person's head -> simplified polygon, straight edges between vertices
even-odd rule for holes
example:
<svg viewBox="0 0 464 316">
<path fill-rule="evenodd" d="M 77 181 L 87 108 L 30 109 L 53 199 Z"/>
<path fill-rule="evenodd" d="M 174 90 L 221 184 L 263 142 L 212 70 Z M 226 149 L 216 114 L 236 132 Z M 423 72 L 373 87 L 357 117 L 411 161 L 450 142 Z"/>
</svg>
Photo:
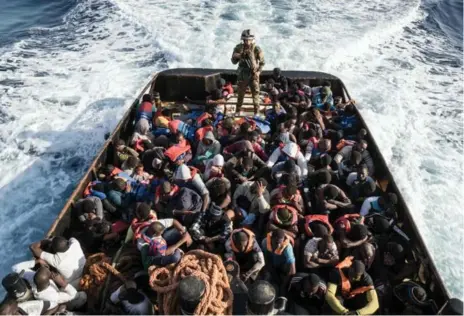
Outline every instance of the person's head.
<svg viewBox="0 0 464 316">
<path fill-rule="evenodd" d="M 250 188 L 250 191 L 252 194 L 256 194 L 258 190 L 258 186 L 261 185 L 265 187 L 269 184 L 267 182 L 265 178 L 260 178 L 252 184 Z"/>
<path fill-rule="evenodd" d="M 235 245 L 239 251 L 244 251 L 246 248 L 248 244 L 249 240 L 249 236 L 244 232 L 242 231 L 240 231 L 232 235 L 233 240 Z"/>
<path fill-rule="evenodd" d="M 287 224 L 291 223 L 292 215 L 291 211 L 286 207 L 284 207 L 277 210 L 277 217 L 283 225 L 287 225 Z"/>
<path fill-rule="evenodd" d="M 177 181 L 179 181 L 186 182 L 190 180 L 192 176 L 191 173 L 190 169 L 184 164 L 182 164 L 182 165 L 178 167 L 174 175 L 174 179 Z"/>
<path fill-rule="evenodd" d="M 176 133 L 176 142 L 179 143 L 185 140 L 185 139 L 184 135 L 180 132 Z"/>
<path fill-rule="evenodd" d="M 251 143 L 255 143 L 258 142 L 259 138 L 259 133 L 255 131 L 251 131 L 253 132 L 249 132 L 248 137 L 248 138 Z"/>
<path fill-rule="evenodd" d="M 162 183 L 161 188 L 161 192 L 162 196 L 164 196 L 169 195 L 172 189 L 172 186 L 170 182 L 168 181 L 166 181 Z"/>
<path fill-rule="evenodd" d="M 326 87 L 331 88 L 331 84 L 330 81 L 324 81 L 322 85 L 324 87 Z"/>
<path fill-rule="evenodd" d="M 357 166 L 357 178 L 358 180 L 363 182 L 366 181 L 366 180 L 368 176 L 368 169 L 366 165 L 364 164 Z"/>
<path fill-rule="evenodd" d="M 283 244 L 285 240 L 285 232 L 281 229 L 277 229 L 272 233 L 271 240 L 271 244 L 274 249 L 277 248 Z"/>
<path fill-rule="evenodd" d="M 142 102 L 148 102 L 152 103 L 153 101 L 152 96 L 149 94 L 144 94 L 142 98 Z"/>
<path fill-rule="evenodd" d="M 269 90 L 274 88 L 275 82 L 275 81 L 271 78 L 267 80 L 266 83 L 266 88 L 269 89 Z"/>
<path fill-rule="evenodd" d="M 124 286 L 122 290 L 120 292 L 119 299 L 122 301 L 127 301 L 131 304 L 135 305 L 136 304 L 140 304 L 145 298 L 143 294 L 137 290 L 137 284 L 133 281 L 127 281 Z"/>
<path fill-rule="evenodd" d="M 352 241 L 359 241 L 364 239 L 368 236 L 369 232 L 367 227 L 365 225 L 359 224 L 352 224 L 351 227 L 350 231 L 348 234 L 348 238 Z"/>
<path fill-rule="evenodd" d="M 353 149 L 355 149 L 361 153 L 365 151 L 366 150 L 368 146 L 367 141 L 363 140 L 362 140 L 358 142 L 357 141 L 355 148 Z"/>
<path fill-rule="evenodd" d="M 362 160 L 362 156 L 360 152 L 354 149 L 353 150 L 350 157 L 350 161 L 351 165 L 356 166 L 360 165 L 360 164 Z"/>
<path fill-rule="evenodd" d="M 210 146 L 213 142 L 213 140 L 209 138 L 205 137 L 202 139 L 202 143 L 207 146 Z"/>
<path fill-rule="evenodd" d="M 133 156 L 129 156 L 126 162 L 126 168 L 129 169 L 134 169 L 139 163 L 139 159 Z"/>
<path fill-rule="evenodd" d="M 394 193 L 388 193 L 387 195 L 379 197 L 378 202 L 379 206 L 384 209 L 391 208 L 397 205 L 398 201 L 398 198 L 396 194 Z"/>
<path fill-rule="evenodd" d="M 273 71 L 273 75 L 276 79 L 277 78 L 281 76 L 281 69 L 279 68 L 274 68 Z"/>
<path fill-rule="evenodd" d="M 18 309 L 18 302 L 13 298 L 7 296 L 1 303 L 0 306 L 0 315 L 15 315 L 20 313 L 17 313 Z"/>
<path fill-rule="evenodd" d="M 216 82 L 216 86 L 218 89 L 222 89 L 222 86 L 223 88 L 226 84 L 226 83 L 225 79 L 221 78 L 219 78 Z"/>
<path fill-rule="evenodd" d="M 405 251 L 402 245 L 395 242 L 388 242 L 386 246 L 386 248 L 383 254 L 383 258 L 384 258 L 383 262 L 385 266 L 392 266 L 405 260 Z"/>
<path fill-rule="evenodd" d="M 125 150 L 124 149 L 126 145 L 125 141 L 121 139 L 118 139 L 116 142 L 116 150 L 119 151 Z"/>
<path fill-rule="evenodd" d="M 245 135 L 246 135 L 250 132 L 252 131 L 251 128 L 251 126 L 249 122 L 246 121 L 242 123 L 239 128 L 240 134 Z"/>
<path fill-rule="evenodd" d="M 50 280 L 51 274 L 49 269 L 43 266 L 41 266 L 36 272 L 33 279 L 36 286 L 39 291 L 46 289 L 50 284 Z"/>
<path fill-rule="evenodd" d="M 247 173 L 248 172 L 253 168 L 253 159 L 250 157 L 247 156 L 242 159 L 242 164 L 243 172 Z"/>
<path fill-rule="evenodd" d="M 333 246 L 334 242 L 334 240 L 332 236 L 330 235 L 324 235 L 321 240 L 318 244 L 318 246 L 319 250 L 323 252 L 324 251 L 331 248 Z"/>
<path fill-rule="evenodd" d="M 331 140 L 326 138 L 322 138 L 318 144 L 318 147 L 319 151 L 325 153 L 325 152 L 329 152 L 331 149 Z"/>
<path fill-rule="evenodd" d="M 318 172 L 317 177 L 317 183 L 320 185 L 324 184 L 328 184 L 332 181 L 332 177 L 330 172 L 326 170 L 321 170 L 323 171 Z"/>
<path fill-rule="evenodd" d="M 337 105 L 342 103 L 342 101 L 343 101 L 341 96 L 335 96 L 334 99 L 334 104 Z"/>
<path fill-rule="evenodd" d="M 303 278 L 303 291 L 309 295 L 310 296 L 314 295 L 317 291 L 318 291 L 320 282 L 320 278 L 317 274 L 311 273 L 309 275 Z"/>
<path fill-rule="evenodd" d="M 325 236 L 329 235 L 329 230 L 326 225 L 320 222 L 319 222 L 316 221 L 309 224 L 312 232 L 314 236 L 315 237 L 319 238 L 323 238 Z"/>
<path fill-rule="evenodd" d="M 349 105 L 345 106 L 344 110 L 344 114 L 348 116 L 354 115 L 355 113 L 355 106 L 352 104 L 347 104 Z"/>
<path fill-rule="evenodd" d="M 112 186 L 113 190 L 119 191 L 123 191 L 125 189 L 126 185 L 126 184 L 125 180 L 121 178 L 117 178 L 112 182 Z"/>
<path fill-rule="evenodd" d="M 295 171 L 296 169 L 296 164 L 294 160 L 288 159 L 290 160 L 286 160 L 283 165 L 283 170 L 288 173 L 291 173 Z"/>
<path fill-rule="evenodd" d="M 69 249 L 69 245 L 68 240 L 63 237 L 59 236 L 57 236 L 52 239 L 51 248 L 54 253 L 61 253 L 65 252 Z"/>
<path fill-rule="evenodd" d="M 220 220 L 223 216 L 224 212 L 220 207 L 220 206 L 213 202 L 211 202 L 210 207 L 209 205 L 208 211 L 210 215 L 210 218 L 212 222 L 216 222 Z"/>
<path fill-rule="evenodd" d="M 348 273 L 350 282 L 358 281 L 361 280 L 361 279 L 365 272 L 365 266 L 363 262 L 359 260 L 354 260 L 350 268 Z"/>
<path fill-rule="evenodd" d="M 96 234 L 103 235 L 107 234 L 111 232 L 111 225 L 109 222 L 105 221 L 100 221 L 102 222 L 95 223 L 94 227 L 93 227 Z"/>
<path fill-rule="evenodd" d="M 150 226 L 150 230 L 153 235 L 153 236 L 157 237 L 161 236 L 165 229 L 165 227 L 161 222 L 155 221 Z"/>
<path fill-rule="evenodd" d="M 319 158 L 321 166 L 327 167 L 328 166 L 332 163 L 332 157 L 328 154 L 322 154 Z"/>
<path fill-rule="evenodd" d="M 144 172 L 144 168 L 143 164 L 139 163 L 136 167 L 135 170 L 137 174 L 142 174 Z"/>
<path fill-rule="evenodd" d="M 283 191 L 283 196 L 286 198 L 291 198 L 297 194 L 298 189 L 296 184 L 294 183 L 288 183 Z"/>
<path fill-rule="evenodd" d="M 255 37 L 249 29 L 242 31 L 241 39 L 243 42 L 243 44 L 247 47 L 251 46 L 254 42 Z"/>
<path fill-rule="evenodd" d="M 357 141 L 359 141 L 363 139 L 367 136 L 367 130 L 363 128 L 357 133 L 356 137 Z"/>
<path fill-rule="evenodd" d="M 151 207 L 147 203 L 143 202 L 139 204 L 136 209 L 136 216 L 139 221 L 143 221 L 148 219 L 151 211 Z"/>
<path fill-rule="evenodd" d="M 92 200 L 88 199 L 84 199 L 82 203 L 82 209 L 83 213 L 93 213 L 95 209 L 95 204 Z"/>
</svg>

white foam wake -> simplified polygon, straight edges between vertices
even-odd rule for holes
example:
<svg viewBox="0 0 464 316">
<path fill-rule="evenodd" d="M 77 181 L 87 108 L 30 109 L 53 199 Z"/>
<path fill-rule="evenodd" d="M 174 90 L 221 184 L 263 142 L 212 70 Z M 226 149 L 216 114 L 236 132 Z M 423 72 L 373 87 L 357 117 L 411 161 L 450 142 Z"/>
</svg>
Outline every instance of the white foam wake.
<svg viewBox="0 0 464 316">
<path fill-rule="evenodd" d="M 22 249 L 0 265 L 2 272 L 13 262 L 25 256 L 26 244 L 37 238 L 46 230 L 103 141 L 103 135 L 114 127 L 135 93 L 153 71 L 169 67 L 212 67 L 231 68 L 230 55 L 243 29 L 252 28 L 265 52 L 268 70 L 278 66 L 285 69 L 322 70 L 339 75 L 345 82 L 352 96 L 356 98 L 423 232 L 427 242 L 454 295 L 461 295 L 462 265 L 462 225 L 458 207 L 462 188 L 462 176 L 459 171 L 462 164 L 462 135 L 457 132 L 462 118 L 458 101 L 462 99 L 461 78 L 462 65 L 452 66 L 449 44 L 441 37 L 427 33 L 417 26 L 425 17 L 417 1 L 353 1 L 331 0 L 301 1 L 267 0 L 189 1 L 123 0 L 99 1 L 84 0 L 66 17 L 64 27 L 48 30 L 36 30 L 33 37 L 1 52 L 0 65 L 14 70 L 0 73 L 0 81 L 8 79 L 10 84 L 0 98 L 5 116 L 16 119 L 0 126 L 0 170 L 3 176 L 0 180 L 1 222 L 0 237 L 6 249 Z"/>
</svg>

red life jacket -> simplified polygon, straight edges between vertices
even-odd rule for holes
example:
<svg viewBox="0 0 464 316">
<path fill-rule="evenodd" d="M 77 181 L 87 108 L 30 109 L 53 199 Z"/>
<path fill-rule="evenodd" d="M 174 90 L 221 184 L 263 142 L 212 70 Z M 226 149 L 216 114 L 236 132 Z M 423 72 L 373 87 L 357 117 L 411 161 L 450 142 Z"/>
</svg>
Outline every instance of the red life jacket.
<svg viewBox="0 0 464 316">
<path fill-rule="evenodd" d="M 291 221 L 291 225 L 295 225 L 297 222 L 298 218 L 297 214 L 298 214 L 297 210 L 293 207 L 289 205 L 283 204 L 279 204 L 272 207 L 271 214 L 271 218 L 273 222 L 279 225 L 282 225 L 282 223 L 279 219 L 277 215 L 277 214 L 280 209 L 287 208 L 291 213 L 292 217 Z"/>
<path fill-rule="evenodd" d="M 179 191 L 179 187 L 177 185 L 173 184 L 171 186 L 171 191 L 169 192 L 169 196 L 173 196 Z M 155 191 L 155 197 L 160 197 L 161 195 L 161 185 L 158 185 Z"/>
<path fill-rule="evenodd" d="M 360 224 L 364 224 L 364 217 L 359 214 L 346 214 L 342 216 L 335 220 L 334 225 L 335 227 L 339 226 L 343 228 L 347 234 L 351 229 L 352 222 L 357 222 Z"/>
<path fill-rule="evenodd" d="M 195 138 L 197 141 L 201 141 L 205 136 L 208 131 L 212 131 L 215 129 L 211 126 L 206 126 L 204 127 L 198 128 L 195 133 Z"/>
<path fill-rule="evenodd" d="M 140 112 L 152 112 L 152 110 L 153 106 L 151 102 L 147 101 L 143 102 L 140 106 L 138 110 Z"/>
<path fill-rule="evenodd" d="M 313 145 L 313 149 L 317 149 L 318 147 L 319 140 L 315 137 L 311 137 L 310 139 L 309 137 L 309 143 L 310 141 Z"/>
<path fill-rule="evenodd" d="M 353 146 L 357 143 L 355 141 L 349 140 L 341 139 L 336 146 L 337 150 L 339 151 L 346 146 Z"/>
<path fill-rule="evenodd" d="M 229 94 L 233 94 L 234 92 L 234 90 L 231 83 L 230 82 L 228 83 L 224 86 L 223 86 L 222 90 L 223 92 L 225 91 Z"/>
<path fill-rule="evenodd" d="M 122 170 L 116 167 L 114 167 L 114 168 L 110 175 L 110 178 L 112 178 L 118 175 L 118 174 L 123 172 Z"/>
<path fill-rule="evenodd" d="M 169 158 L 172 162 L 175 162 L 181 155 L 186 154 L 189 150 L 190 152 L 191 148 L 190 145 L 182 146 L 179 145 L 179 143 L 168 148 L 164 153 L 165 156 Z"/>
<path fill-rule="evenodd" d="M 140 139 L 137 139 L 134 145 L 134 149 L 138 152 L 143 152 L 144 150 L 143 143 L 143 139 L 139 138 Z"/>
<path fill-rule="evenodd" d="M 83 196 L 84 198 L 90 195 L 91 193 L 90 191 L 92 187 L 93 182 L 91 180 L 91 183 L 90 181 L 83 192 Z"/>
<path fill-rule="evenodd" d="M 323 215 L 317 214 L 315 215 L 309 215 L 305 216 L 305 227 L 304 225 L 306 235 L 309 237 L 313 237 L 314 236 L 309 225 L 313 222 L 319 222 L 323 224 L 328 228 L 330 236 L 332 234 L 334 229 L 333 228 L 329 221 L 328 215 Z"/>
<path fill-rule="evenodd" d="M 212 118 L 212 115 L 206 112 L 203 112 L 196 120 L 196 126 L 199 126 L 199 128 L 204 120 Z"/>
<path fill-rule="evenodd" d="M 136 218 L 133 219 L 131 223 L 131 227 L 133 232 L 134 237 L 134 241 L 142 237 L 141 231 L 146 227 L 148 227 L 152 223 L 157 220 L 157 217 L 155 213 L 151 212 L 150 211 L 149 219 L 141 222 Z"/>
<path fill-rule="evenodd" d="M 236 253 L 248 253 L 252 250 L 255 239 L 255 237 L 254 233 L 249 230 L 245 228 L 240 228 L 235 230 L 234 230 L 231 235 L 231 246 L 232 250 Z M 244 251 L 239 251 L 234 242 L 233 235 L 239 232 L 244 232 L 248 237 L 248 242 L 246 246 Z"/>
<path fill-rule="evenodd" d="M 194 178 L 196 174 L 200 173 L 199 169 L 198 169 L 194 167 L 188 166 L 189 170 L 190 168 L 191 175 L 191 179 L 193 179 Z"/>
</svg>

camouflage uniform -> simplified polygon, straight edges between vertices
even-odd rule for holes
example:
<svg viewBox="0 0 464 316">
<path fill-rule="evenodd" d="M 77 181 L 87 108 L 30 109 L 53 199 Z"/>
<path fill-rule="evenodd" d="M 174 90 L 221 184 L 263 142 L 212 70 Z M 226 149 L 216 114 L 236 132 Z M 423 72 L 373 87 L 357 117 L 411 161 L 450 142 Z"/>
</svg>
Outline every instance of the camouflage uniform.
<svg viewBox="0 0 464 316">
<path fill-rule="evenodd" d="M 254 109 L 256 115 L 259 111 L 260 95 L 259 96 L 260 88 L 259 81 L 259 77 L 256 79 L 253 78 L 253 71 L 244 59 L 235 59 L 233 56 L 231 60 L 234 65 L 238 63 L 237 76 L 238 84 L 237 95 L 238 93 L 236 111 L 239 112 L 242 106 L 247 86 L 250 86 L 251 91 L 253 99 Z M 260 73 L 265 63 L 263 52 L 259 46 L 252 44 L 250 50 L 253 51 L 255 59 L 258 72 Z M 240 42 L 234 49 L 233 54 L 237 53 L 242 55 L 244 48 L 244 44 Z"/>
</svg>

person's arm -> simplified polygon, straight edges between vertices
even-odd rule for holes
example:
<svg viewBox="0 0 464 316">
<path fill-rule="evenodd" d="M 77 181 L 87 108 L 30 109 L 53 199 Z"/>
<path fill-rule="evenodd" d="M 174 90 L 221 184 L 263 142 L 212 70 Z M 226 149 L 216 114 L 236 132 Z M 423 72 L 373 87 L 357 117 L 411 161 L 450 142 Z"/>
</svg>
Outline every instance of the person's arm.
<svg viewBox="0 0 464 316">
<path fill-rule="evenodd" d="M 231 61 L 234 65 L 238 63 L 239 62 L 241 58 L 241 55 L 240 46 L 238 45 L 234 48 L 233 53 L 231 59 Z"/>
<path fill-rule="evenodd" d="M 127 153 L 137 158 L 139 157 L 139 153 L 135 150 L 128 146 L 125 146 L 125 151 L 126 149 Z"/>
<path fill-rule="evenodd" d="M 303 154 L 300 152 L 298 155 L 297 163 L 301 170 L 301 176 L 302 180 L 306 179 L 308 174 L 308 169 L 307 162 L 304 158 Z"/>
<path fill-rule="evenodd" d="M 312 154 L 312 152 L 314 144 L 313 144 L 310 140 L 307 144 L 305 152 L 305 156 L 304 157 L 307 162 L 309 162 L 311 158 Z"/>
<path fill-rule="evenodd" d="M 165 253 L 166 255 L 170 255 L 174 253 L 174 251 L 180 247 L 185 243 L 189 244 L 190 242 L 191 244 L 191 236 L 186 232 L 178 242 L 168 247 Z"/>
<path fill-rule="evenodd" d="M 267 155 L 264 151 L 260 145 L 256 144 L 253 147 L 255 153 L 262 161 L 266 161 L 268 160 L 268 156 Z"/>
<path fill-rule="evenodd" d="M 51 276 L 52 279 L 55 283 L 61 290 L 58 292 L 57 303 L 61 304 L 69 302 L 75 298 L 78 292 L 77 291 L 73 286 L 66 281 L 65 280 L 61 274 L 56 273 L 52 273 Z"/>
<path fill-rule="evenodd" d="M 366 292 L 366 295 L 368 303 L 362 308 L 357 310 L 358 315 L 371 315 L 375 313 L 378 309 L 379 307 L 379 303 L 377 294 L 375 289 L 373 289 Z"/>
<path fill-rule="evenodd" d="M 30 250 L 32 253 L 34 257 L 43 259 L 41 256 L 43 252 L 42 248 L 41 250 L 41 245 L 42 241 L 38 241 L 40 242 L 36 242 L 30 245 Z M 51 255 L 50 253 L 49 255 Z"/>
<path fill-rule="evenodd" d="M 104 219 L 104 215 L 102 202 L 101 201 L 99 198 L 95 198 L 94 201 L 96 208 L 96 217 L 97 217 L 102 220 Z"/>
<path fill-rule="evenodd" d="M 310 253 L 305 253 L 304 256 L 305 260 L 304 263 L 306 268 L 318 268 L 319 266 L 319 264 L 311 259 L 312 259 L 312 254 Z"/>
<path fill-rule="evenodd" d="M 335 314 L 346 314 L 349 310 L 343 306 L 336 296 L 338 286 L 337 285 L 337 284 L 332 283 L 328 283 L 326 296 L 325 297 L 326 301 Z"/>
<path fill-rule="evenodd" d="M 201 211 L 204 212 L 206 212 L 206 210 L 210 202 L 209 192 L 204 194 L 203 193 L 202 198 L 203 202 Z"/>
<path fill-rule="evenodd" d="M 265 266 L 265 262 L 264 255 L 262 251 L 258 251 L 257 253 L 258 257 L 258 261 L 244 274 L 245 280 L 249 278 L 250 276 L 259 271 Z"/>
<path fill-rule="evenodd" d="M 260 196 L 259 194 L 256 200 L 258 204 L 258 209 L 259 213 L 263 214 L 268 212 L 270 208 L 270 204 L 269 203 L 270 199 L 269 197 L 269 193 L 265 190 Z"/>
<path fill-rule="evenodd" d="M 278 160 L 281 153 L 281 152 L 280 148 L 276 148 L 273 152 L 269 158 L 267 162 L 267 166 L 272 168 L 273 166 L 277 161 Z"/>
<path fill-rule="evenodd" d="M 174 219 L 173 220 L 173 224 L 174 228 L 180 232 L 181 234 L 185 234 L 186 233 L 186 229 L 185 228 L 178 220 Z"/>
<path fill-rule="evenodd" d="M 370 197 L 365 200 L 364 201 L 361 207 L 360 214 L 361 216 L 365 216 L 368 215 L 371 208 L 371 202 L 372 202 L 378 197 Z"/>
</svg>

